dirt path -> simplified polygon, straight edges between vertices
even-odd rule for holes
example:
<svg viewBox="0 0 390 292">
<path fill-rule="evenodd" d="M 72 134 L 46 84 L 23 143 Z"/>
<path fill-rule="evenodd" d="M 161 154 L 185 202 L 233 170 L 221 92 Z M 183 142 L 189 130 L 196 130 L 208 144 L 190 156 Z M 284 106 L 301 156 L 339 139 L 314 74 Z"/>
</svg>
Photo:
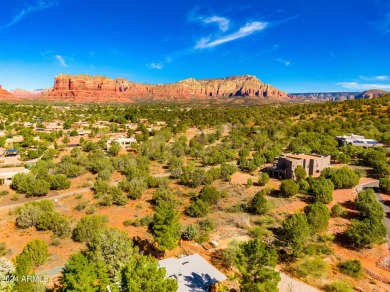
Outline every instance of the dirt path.
<svg viewBox="0 0 390 292">
<path fill-rule="evenodd" d="M 48 197 L 43 197 L 35 198 L 32 200 L 27 201 L 29 202 L 34 201 L 51 200 L 58 199 L 78 194 L 84 193 L 92 190 L 89 188 L 83 188 L 77 190 L 65 192 L 60 194 Z M 27 202 L 21 202 L 19 203 L 9 204 L 2 206 L 0 206 L 0 210 L 10 209 L 12 208 L 19 207 L 25 204 Z"/>
</svg>

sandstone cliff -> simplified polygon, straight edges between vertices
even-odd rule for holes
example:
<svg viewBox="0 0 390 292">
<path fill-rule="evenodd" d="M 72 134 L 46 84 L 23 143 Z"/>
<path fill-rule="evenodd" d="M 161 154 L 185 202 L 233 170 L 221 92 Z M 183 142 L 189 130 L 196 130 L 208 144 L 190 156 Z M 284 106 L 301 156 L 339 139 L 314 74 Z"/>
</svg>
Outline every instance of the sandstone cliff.
<svg viewBox="0 0 390 292">
<path fill-rule="evenodd" d="M 192 78 L 180 81 L 176 83 L 160 85 L 152 85 L 133 82 L 127 80 L 123 78 L 118 78 L 114 80 L 101 76 L 79 75 L 69 75 L 61 74 L 55 78 L 54 86 L 52 91 L 45 95 L 46 99 L 53 100 L 59 100 L 82 102 L 131 102 L 135 99 L 142 98 L 165 99 L 163 98 L 184 100 L 195 99 L 200 99 L 205 100 L 215 98 L 225 98 L 237 96 L 241 96 L 263 100 L 272 100 L 285 101 L 289 100 L 288 95 L 284 92 L 262 82 L 254 76 L 249 75 L 215 79 L 196 80 Z"/>
<path fill-rule="evenodd" d="M 8 91 L 2 88 L 1 84 L 0 87 L 0 101 L 3 100 L 13 100 L 18 99 Z"/>
<path fill-rule="evenodd" d="M 388 91 L 383 90 L 379 89 L 371 89 L 373 90 L 368 90 L 363 92 L 357 96 L 356 95 L 356 99 L 364 98 L 366 99 L 370 99 L 383 96 L 384 95 L 390 94 L 390 92 Z"/>
</svg>

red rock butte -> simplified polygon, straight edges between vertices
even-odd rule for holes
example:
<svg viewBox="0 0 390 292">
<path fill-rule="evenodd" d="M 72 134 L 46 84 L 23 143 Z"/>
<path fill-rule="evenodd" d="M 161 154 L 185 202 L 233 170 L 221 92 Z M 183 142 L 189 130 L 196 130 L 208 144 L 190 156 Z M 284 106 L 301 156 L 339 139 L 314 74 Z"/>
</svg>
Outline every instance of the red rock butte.
<svg viewBox="0 0 390 292">
<path fill-rule="evenodd" d="M 2 88 L 1 84 L 0 87 L 0 101 L 3 100 L 15 100 L 17 99 L 13 94 L 6 90 Z"/>
<path fill-rule="evenodd" d="M 216 98 L 225 98 L 237 96 L 247 97 L 262 100 L 288 101 L 289 97 L 286 93 L 270 85 L 265 84 L 256 77 L 248 75 L 223 78 L 196 80 L 191 78 L 180 81 L 176 83 L 157 85 L 143 84 L 130 81 L 123 78 L 118 78 L 114 80 L 103 76 L 77 75 L 69 75 L 61 74 L 55 78 L 53 89 L 44 95 L 43 99 L 52 100 L 58 100 L 76 102 L 130 102 L 144 98 L 152 98 L 158 100 L 171 99 L 184 100 L 206 100 Z"/>
</svg>

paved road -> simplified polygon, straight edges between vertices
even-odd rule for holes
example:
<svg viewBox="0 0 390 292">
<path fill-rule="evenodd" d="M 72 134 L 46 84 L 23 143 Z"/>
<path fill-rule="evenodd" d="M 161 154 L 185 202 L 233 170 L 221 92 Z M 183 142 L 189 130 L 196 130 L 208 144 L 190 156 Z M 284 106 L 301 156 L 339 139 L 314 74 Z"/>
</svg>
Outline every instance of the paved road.
<svg viewBox="0 0 390 292">
<path fill-rule="evenodd" d="M 41 197 L 39 198 L 34 200 L 28 201 L 29 202 L 34 201 L 51 200 L 58 199 L 70 196 L 87 192 L 91 190 L 90 188 L 84 188 L 80 189 L 77 189 L 79 190 L 65 192 L 55 196 L 47 197 Z M 27 202 L 22 202 L 24 203 L 19 203 L 9 204 L 4 206 L 0 206 L 0 210 L 9 209 L 22 206 L 23 205 Z"/>
<path fill-rule="evenodd" d="M 281 280 L 278 284 L 278 287 L 280 292 L 318 292 L 321 291 L 305 283 L 293 278 L 282 272 L 280 272 Z"/>
<path fill-rule="evenodd" d="M 373 181 L 375 182 L 367 183 L 361 186 L 362 188 L 360 189 L 364 189 L 371 188 L 375 191 L 377 200 L 381 203 L 384 209 L 385 214 L 384 223 L 388 231 L 388 238 L 390 238 L 390 205 L 385 202 L 387 201 L 383 200 L 383 199 L 379 193 L 379 181 Z"/>
</svg>

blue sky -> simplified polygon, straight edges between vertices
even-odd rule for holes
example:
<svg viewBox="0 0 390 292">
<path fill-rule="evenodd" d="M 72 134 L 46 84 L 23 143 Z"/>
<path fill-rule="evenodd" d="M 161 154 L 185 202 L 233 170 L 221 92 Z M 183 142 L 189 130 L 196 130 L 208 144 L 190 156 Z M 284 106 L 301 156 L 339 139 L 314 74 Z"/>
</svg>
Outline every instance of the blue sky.
<svg viewBox="0 0 390 292">
<path fill-rule="evenodd" d="M 55 76 L 61 73 L 101 75 L 113 78 L 122 77 L 136 82 L 153 83 L 168 83 L 191 77 L 199 79 L 247 74 L 255 75 L 263 81 L 288 92 L 359 91 L 371 88 L 390 89 L 390 0 L 273 0 L 242 1 L 222 0 L 204 1 L 104 0 L 0 0 L 0 84 L 7 89 L 21 88 L 34 89 L 51 87 Z"/>
</svg>

